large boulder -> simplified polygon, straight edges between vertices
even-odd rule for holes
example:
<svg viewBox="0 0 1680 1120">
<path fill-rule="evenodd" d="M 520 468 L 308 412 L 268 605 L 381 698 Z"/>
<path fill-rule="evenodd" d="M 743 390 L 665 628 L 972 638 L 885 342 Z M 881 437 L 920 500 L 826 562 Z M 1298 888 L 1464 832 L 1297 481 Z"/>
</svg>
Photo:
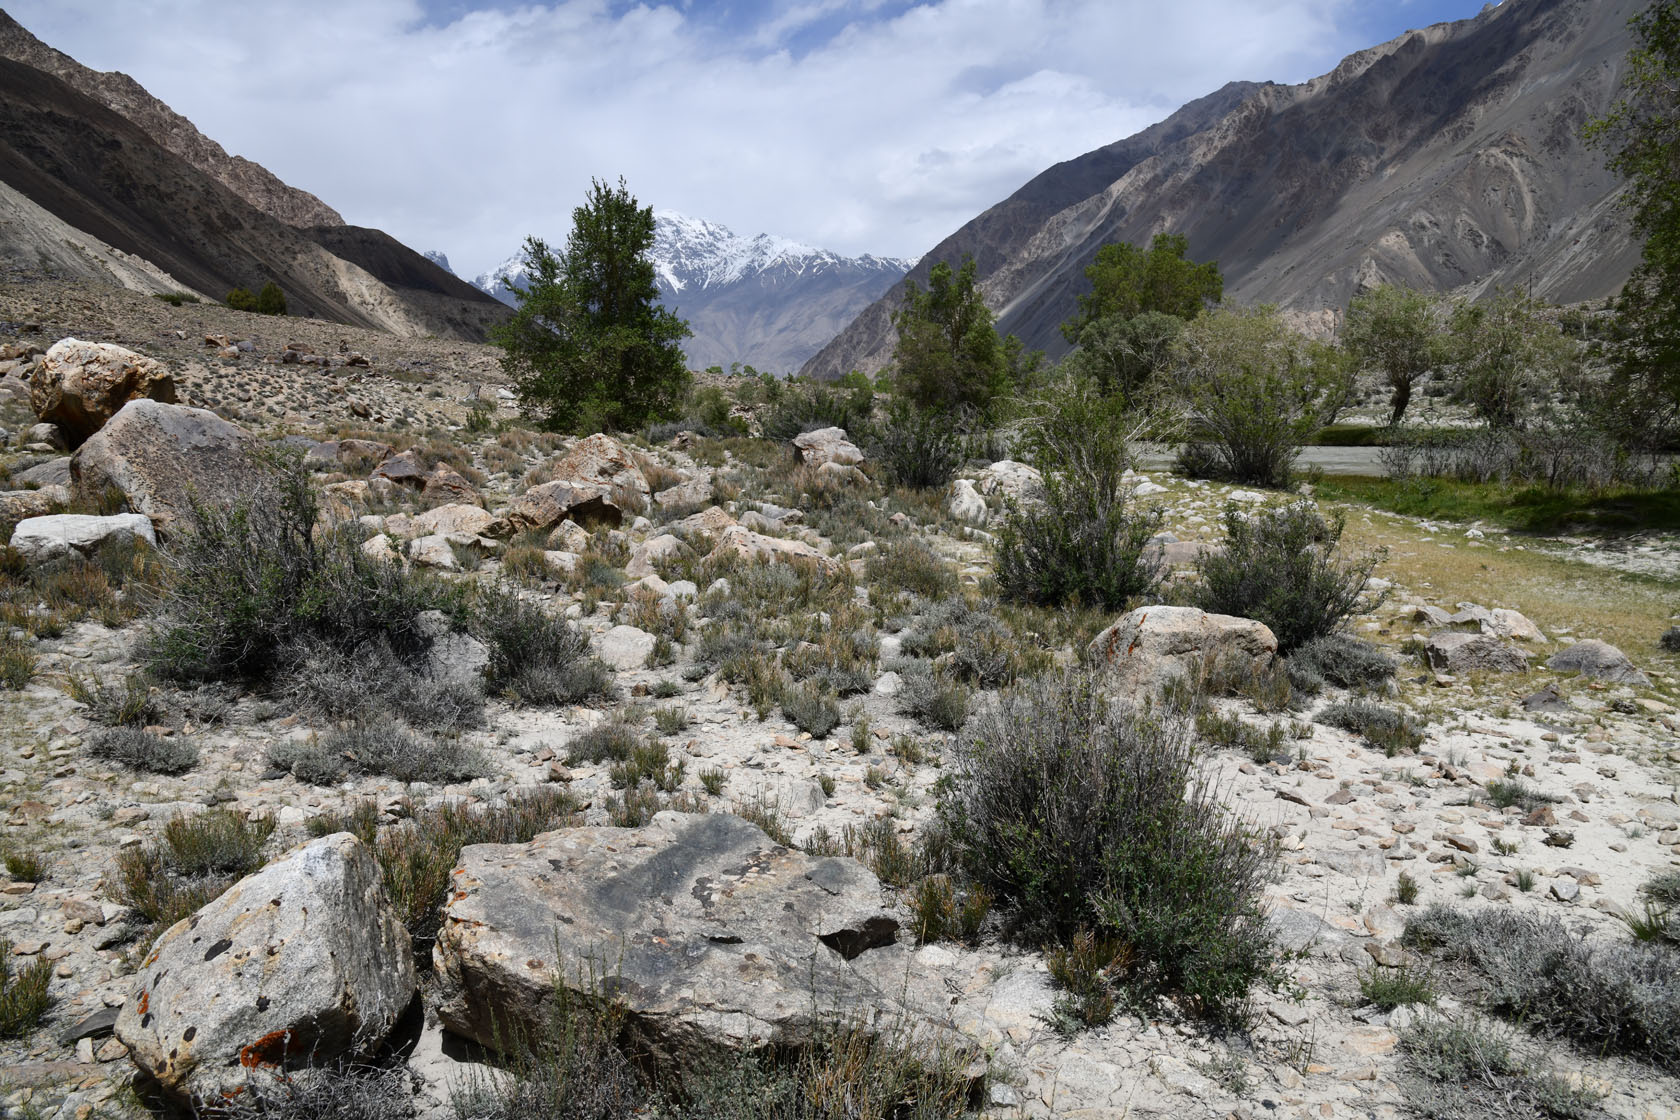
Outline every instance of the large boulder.
<svg viewBox="0 0 1680 1120">
<path fill-rule="evenodd" d="M 377 863 L 368 848 L 350 833 L 338 833 L 296 847 L 167 931 L 147 956 L 114 1027 L 135 1064 L 174 1098 L 195 1103 L 239 1090 L 252 1075 L 319 1064 L 372 1049 L 386 1036 L 413 1000 L 416 979 L 409 934 L 387 899 Z"/>
<path fill-rule="evenodd" d="M 656 636 L 633 626 L 622 624 L 613 627 L 597 639 L 597 654 L 604 663 L 619 671 L 631 671 L 644 668 L 657 643 Z"/>
<path fill-rule="evenodd" d="M 190 517 L 194 500 L 207 505 L 226 505 L 253 494 L 259 480 L 254 458 L 261 445 L 251 434 L 206 410 L 142 399 L 129 402 L 76 452 L 71 461 L 72 490 L 79 499 L 91 503 L 110 487 L 123 494 L 130 510 L 148 516 L 160 532 L 167 534 Z"/>
<path fill-rule="evenodd" d="M 1009 500 L 1021 503 L 1041 500 L 1044 494 L 1042 476 L 1038 470 L 1026 464 L 1011 460 L 1001 460 L 988 465 L 981 473 L 977 489 L 984 495 L 998 494 Z"/>
<path fill-rule="evenodd" d="M 555 480 L 532 487 L 508 505 L 504 518 L 510 535 L 530 531 L 545 531 L 569 519 L 581 526 L 621 525 L 625 513 L 608 488 L 597 484 Z"/>
<path fill-rule="evenodd" d="M 26 519 L 17 523 L 10 544 L 31 564 L 51 563 L 63 559 L 92 556 L 108 545 L 130 543 L 141 539 L 153 547 L 157 543 L 151 521 L 141 514 L 122 514 L 107 516 L 60 514 Z"/>
<path fill-rule="evenodd" d="M 982 527 L 989 519 L 989 510 L 983 497 L 979 494 L 971 480 L 965 479 L 958 479 L 953 482 L 950 495 L 947 500 L 947 511 L 955 520 Z"/>
<path fill-rule="evenodd" d="M 1243 659 L 1257 672 L 1269 666 L 1277 654 L 1277 639 L 1270 629 L 1258 621 L 1234 616 L 1208 613 L 1192 607 L 1152 606 L 1134 609 L 1096 637 L 1088 649 L 1094 661 L 1109 668 L 1125 691 L 1156 689 L 1176 678 L 1187 676 L 1194 679 L 1216 660 Z"/>
<path fill-rule="evenodd" d="M 43 517 L 52 513 L 55 504 L 62 505 L 69 492 L 55 487 L 50 489 L 34 490 L 0 491 L 0 521 L 19 523 L 26 519 Z M 55 501 L 55 491 L 62 496 Z"/>
<path fill-rule="evenodd" d="M 825 571 L 838 571 L 839 563 L 804 541 L 762 535 L 740 525 L 723 529 L 716 545 L 706 558 L 707 565 L 731 558 L 753 562 L 780 562 L 812 565 Z"/>
<path fill-rule="evenodd" d="M 898 927 L 875 876 L 853 859 L 814 857 L 774 843 L 756 826 L 733 815 L 660 813 L 640 829 L 589 827 L 549 832 L 524 845 L 475 845 L 462 850 L 433 955 L 445 994 L 438 1013 L 446 1029 L 490 1046 L 514 1030 L 542 1027 L 557 984 L 589 990 L 594 984 L 619 996 L 656 1059 L 682 1069 L 730 1048 L 797 1041 L 816 1017 L 838 1011 L 872 1019 L 895 1004 L 895 993 L 869 981 L 854 960 L 895 941 Z"/>
<path fill-rule="evenodd" d="M 485 533 L 497 520 L 488 512 L 475 504 L 453 503 L 430 509 L 411 518 L 409 522 L 415 536 L 438 534 L 464 533 L 476 536 Z"/>
<path fill-rule="evenodd" d="M 1529 666 L 1528 654 L 1491 635 L 1458 631 L 1443 631 L 1431 635 L 1426 642 L 1425 653 L 1431 667 L 1439 671 L 1454 673 L 1478 671 L 1495 672 L 1525 672 Z"/>
<path fill-rule="evenodd" d="M 130 401 L 144 398 L 173 404 L 176 398 L 173 376 L 162 363 L 117 345 L 66 338 L 51 346 L 31 376 L 31 406 L 40 420 L 58 425 L 72 446 L 85 442 Z"/>
<path fill-rule="evenodd" d="M 848 439 L 847 432 L 842 428 L 833 426 L 803 433 L 795 437 L 792 442 L 801 455 L 803 462 L 809 466 L 818 467 L 831 463 L 843 467 L 854 467 L 863 462 L 865 457 L 862 451 Z"/>
<path fill-rule="evenodd" d="M 1572 672 L 1596 679 L 1648 687 L 1650 681 L 1646 674 L 1636 668 L 1619 648 L 1601 641 L 1588 639 L 1576 643 L 1553 655 L 1546 663 L 1546 667 L 1557 671 Z"/>
<path fill-rule="evenodd" d="M 616 439 L 601 433 L 597 433 L 579 441 L 549 467 L 553 479 L 583 485 L 594 485 L 609 492 L 618 489 L 634 492 L 644 504 L 651 496 L 650 487 L 634 454 Z"/>
</svg>

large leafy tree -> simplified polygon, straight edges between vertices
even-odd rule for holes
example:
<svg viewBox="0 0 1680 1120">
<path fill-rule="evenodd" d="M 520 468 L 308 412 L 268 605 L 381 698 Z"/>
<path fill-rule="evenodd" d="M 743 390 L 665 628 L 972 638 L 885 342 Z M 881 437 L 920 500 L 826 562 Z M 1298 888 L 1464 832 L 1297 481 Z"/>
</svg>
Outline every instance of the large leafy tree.
<svg viewBox="0 0 1680 1120">
<path fill-rule="evenodd" d="M 1385 283 L 1355 297 L 1348 307 L 1342 341 L 1362 367 L 1380 372 L 1391 389 L 1391 426 L 1402 422 L 1414 388 L 1442 359 L 1440 316 L 1435 296 Z"/>
<path fill-rule="evenodd" d="M 1216 262 L 1197 263 L 1188 259 L 1188 241 L 1183 235 L 1159 234 L 1147 249 L 1128 243 L 1105 244 L 1085 271 L 1092 284 L 1091 292 L 1079 298 L 1080 311 L 1061 326 L 1065 338 L 1078 345 L 1063 365 L 1068 374 L 1092 380 L 1104 394 L 1136 406 L 1146 397 L 1159 372 L 1167 366 L 1183 326 L 1223 297 L 1223 280 Z"/>
<path fill-rule="evenodd" d="M 1188 259 L 1188 239 L 1181 234 L 1156 234 L 1147 250 L 1131 243 L 1117 242 L 1102 246 L 1086 272 L 1093 290 L 1079 299 L 1080 312 L 1062 325 L 1065 338 L 1076 343 L 1088 325 L 1113 316 L 1126 321 L 1151 311 L 1189 321 L 1223 298 L 1223 279 L 1216 262 L 1197 263 Z"/>
<path fill-rule="evenodd" d="M 514 382 L 523 408 L 552 430 L 633 429 L 678 407 L 690 381 L 680 341 L 691 333 L 685 321 L 659 305 L 655 271 L 650 255 L 654 240 L 653 210 L 639 206 L 621 177 L 616 187 L 594 180 L 585 204 L 575 209 L 565 253 L 557 256 L 539 237 L 528 238 L 525 247 L 526 283 L 517 293 L 521 302 L 513 318 L 494 333 L 494 341 L 504 349 L 503 365 Z"/>
<path fill-rule="evenodd" d="M 1627 95 L 1607 116 L 1589 126 L 1589 138 L 1610 151 L 1609 167 L 1628 179 L 1628 200 L 1635 230 L 1645 238 L 1642 261 L 1617 301 L 1622 337 L 1607 398 L 1613 405 L 1605 414 L 1617 418 L 1621 436 L 1635 443 L 1652 444 L 1672 437 L 1680 426 L 1680 0 L 1657 0 L 1630 22 L 1638 41 L 1628 60 Z"/>
<path fill-rule="evenodd" d="M 894 359 L 894 390 L 923 410 L 951 412 L 968 409 L 984 412 L 994 399 L 1008 391 L 1024 365 L 1030 364 L 1016 338 L 999 338 L 992 312 L 986 307 L 976 281 L 976 265 L 969 257 L 955 270 L 945 261 L 932 266 L 926 290 L 909 281 L 904 304 L 892 317 L 899 336 Z"/>
<path fill-rule="evenodd" d="M 1495 428 L 1524 429 L 1537 419 L 1561 396 L 1573 396 L 1579 384 L 1580 348 L 1562 333 L 1544 305 L 1518 292 L 1501 292 L 1491 300 L 1457 305 L 1450 318 L 1444 352 L 1453 364 L 1456 397 L 1470 406 L 1478 418 Z"/>
</svg>

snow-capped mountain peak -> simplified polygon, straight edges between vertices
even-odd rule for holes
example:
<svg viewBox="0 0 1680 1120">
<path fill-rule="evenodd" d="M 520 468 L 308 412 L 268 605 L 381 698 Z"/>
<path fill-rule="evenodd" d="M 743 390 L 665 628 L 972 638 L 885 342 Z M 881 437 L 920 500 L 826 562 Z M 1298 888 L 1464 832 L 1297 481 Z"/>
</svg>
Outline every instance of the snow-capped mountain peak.
<svg viewBox="0 0 1680 1120">
<path fill-rule="evenodd" d="M 724 225 L 669 210 L 655 211 L 655 239 L 652 258 L 660 286 L 665 295 L 718 288 L 772 270 L 783 270 L 793 275 L 809 275 L 834 267 L 855 266 L 903 275 L 913 262 L 867 255 L 854 259 L 771 234 L 740 236 Z M 475 285 L 498 298 L 511 299 L 513 288 L 525 279 L 522 251 L 475 279 Z"/>
</svg>

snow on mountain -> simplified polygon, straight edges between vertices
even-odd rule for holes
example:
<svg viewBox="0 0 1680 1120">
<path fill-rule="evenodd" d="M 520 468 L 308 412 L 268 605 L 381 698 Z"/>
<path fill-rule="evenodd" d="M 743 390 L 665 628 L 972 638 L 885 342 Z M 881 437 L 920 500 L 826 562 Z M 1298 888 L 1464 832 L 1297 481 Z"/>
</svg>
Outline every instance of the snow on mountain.
<svg viewBox="0 0 1680 1120">
<path fill-rule="evenodd" d="M 440 267 L 445 271 L 455 276 L 455 274 L 445 253 L 439 250 L 428 250 L 423 253 L 424 257 Z"/>
<path fill-rule="evenodd" d="M 814 276 L 833 269 L 851 269 L 892 274 L 895 280 L 910 268 L 915 261 L 869 255 L 852 258 L 770 234 L 745 237 L 720 224 L 669 210 L 655 211 L 655 240 L 652 256 L 662 295 L 714 289 L 772 272 L 796 276 Z M 517 253 L 472 281 L 478 288 L 510 304 L 515 303 L 513 287 L 524 282 L 523 252 Z"/>
<path fill-rule="evenodd" d="M 773 235 L 739 236 L 723 225 L 671 211 L 656 211 L 653 259 L 661 301 L 687 320 L 694 334 L 684 345 L 689 364 L 696 368 L 741 362 L 774 372 L 793 372 L 866 306 L 898 281 L 915 261 L 872 256 L 848 257 Z M 474 279 L 473 284 L 506 304 L 517 305 L 514 287 L 523 285 L 526 277 L 522 251 Z"/>
</svg>

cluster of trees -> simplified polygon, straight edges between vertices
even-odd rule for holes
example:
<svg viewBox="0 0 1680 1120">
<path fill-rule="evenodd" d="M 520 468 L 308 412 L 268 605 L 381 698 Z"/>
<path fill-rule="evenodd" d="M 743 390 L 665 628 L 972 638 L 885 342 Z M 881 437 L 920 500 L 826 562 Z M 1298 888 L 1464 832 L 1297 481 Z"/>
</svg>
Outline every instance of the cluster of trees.
<svg viewBox="0 0 1680 1120">
<path fill-rule="evenodd" d="M 277 283 L 269 281 L 255 294 L 244 288 L 235 288 L 228 293 L 225 299 L 225 305 L 232 309 L 270 315 L 285 315 L 287 311 L 287 303 L 282 290 Z"/>
</svg>

